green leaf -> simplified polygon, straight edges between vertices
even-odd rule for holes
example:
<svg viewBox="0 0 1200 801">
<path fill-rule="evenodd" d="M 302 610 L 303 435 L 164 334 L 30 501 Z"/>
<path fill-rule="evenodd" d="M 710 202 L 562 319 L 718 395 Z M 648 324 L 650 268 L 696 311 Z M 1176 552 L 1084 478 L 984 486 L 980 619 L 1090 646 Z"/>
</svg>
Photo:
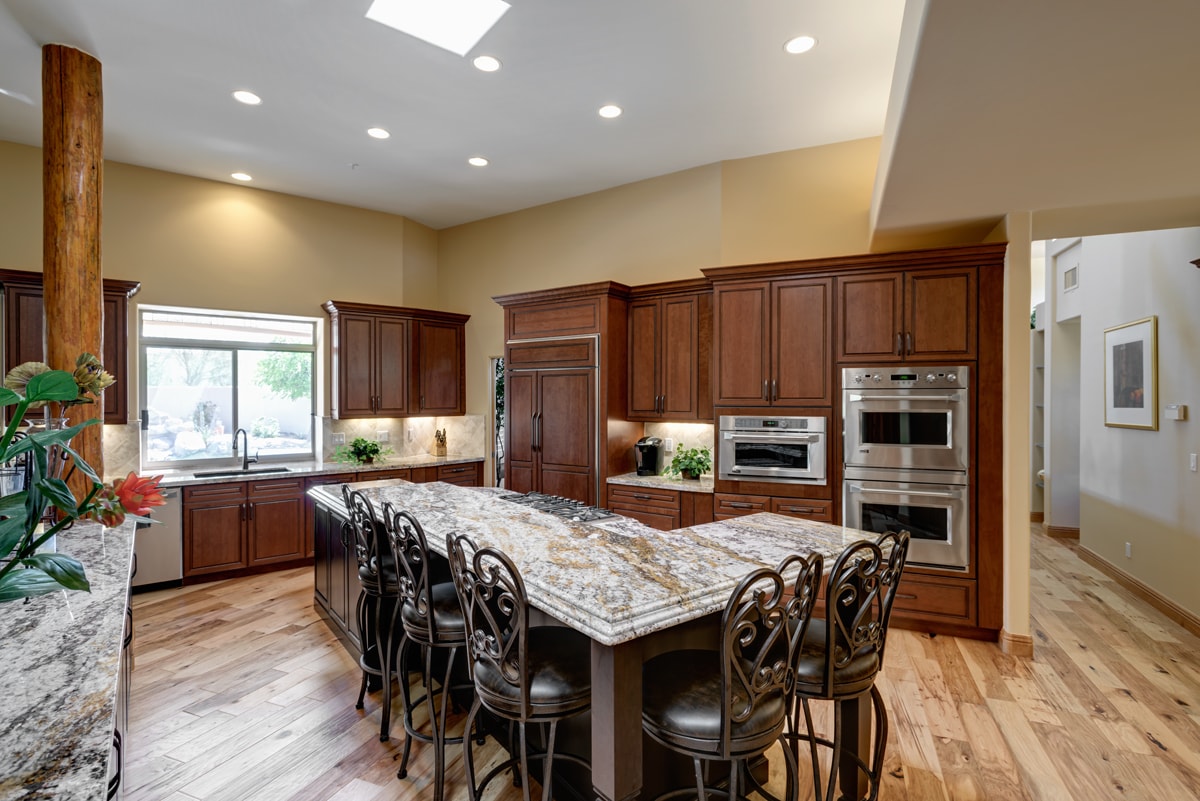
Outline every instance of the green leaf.
<svg viewBox="0 0 1200 801">
<path fill-rule="evenodd" d="M 6 387 L 0 387 L 0 407 L 18 403 L 23 399 L 16 392 Z"/>
<path fill-rule="evenodd" d="M 23 513 L 19 516 L 0 520 L 0 558 L 6 558 L 15 548 L 19 547 L 28 529 Z"/>
<path fill-rule="evenodd" d="M 45 554 L 36 554 L 23 560 L 23 564 L 43 571 L 64 588 L 90 591 L 90 584 L 86 577 L 83 565 L 73 557 L 65 554 L 49 553 Z"/>
<path fill-rule="evenodd" d="M 82 457 L 79 453 L 67 445 L 63 445 L 62 448 L 65 452 L 71 455 L 76 470 L 81 472 L 95 484 L 102 484 L 100 477 L 96 474 L 94 470 Z"/>
<path fill-rule="evenodd" d="M 24 507 L 26 492 L 24 490 L 4 496 L 0 496 L 0 517 L 10 517 L 20 512 Z"/>
<path fill-rule="evenodd" d="M 77 509 L 77 502 L 67 483 L 63 479 L 50 479 L 36 480 L 35 485 L 45 498 L 57 508 L 68 513 L 74 513 Z"/>
<path fill-rule="evenodd" d="M 46 594 L 64 589 L 58 582 L 39 569 L 15 569 L 0 578 L 0 602 L 9 601 Z"/>
<path fill-rule="evenodd" d="M 75 400 L 79 394 L 79 390 L 71 373 L 59 370 L 52 370 L 32 377 L 26 388 L 26 400 L 33 402 L 56 401 L 66 401 Z"/>
</svg>

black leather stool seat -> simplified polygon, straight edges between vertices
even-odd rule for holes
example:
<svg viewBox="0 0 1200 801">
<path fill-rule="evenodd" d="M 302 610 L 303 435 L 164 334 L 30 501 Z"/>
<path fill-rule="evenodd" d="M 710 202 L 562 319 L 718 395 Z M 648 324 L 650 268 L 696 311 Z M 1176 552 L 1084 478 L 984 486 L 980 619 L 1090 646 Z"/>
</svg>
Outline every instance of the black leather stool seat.
<svg viewBox="0 0 1200 801">
<path fill-rule="evenodd" d="M 528 649 L 529 699 L 533 719 L 547 716 L 564 717 L 586 709 L 591 703 L 590 640 L 580 632 L 560 626 L 535 626 L 528 629 Z M 484 705 L 503 715 L 519 717 L 521 713 L 520 689 L 502 678 L 493 664 L 479 660 L 474 667 L 475 686 Z"/>
<path fill-rule="evenodd" d="M 663 654 L 648 661 L 643 668 L 643 725 L 662 739 L 696 750 L 706 750 L 715 754 L 721 751 L 722 731 L 721 655 L 713 650 L 681 650 Z M 783 731 L 788 706 L 784 695 L 775 695 L 757 704 L 749 719 L 731 726 L 730 745 L 733 752 L 754 752 L 776 741 Z"/>
<path fill-rule="evenodd" d="M 431 585 L 429 589 L 430 609 L 433 620 L 433 630 L 441 640 L 463 644 L 465 635 L 465 622 L 458 596 L 452 582 Z M 412 602 L 406 600 L 401 607 L 402 622 L 410 637 L 418 641 L 428 642 L 432 639 L 427 618 L 419 614 Z M 426 635 L 422 640 L 421 633 Z"/>
</svg>

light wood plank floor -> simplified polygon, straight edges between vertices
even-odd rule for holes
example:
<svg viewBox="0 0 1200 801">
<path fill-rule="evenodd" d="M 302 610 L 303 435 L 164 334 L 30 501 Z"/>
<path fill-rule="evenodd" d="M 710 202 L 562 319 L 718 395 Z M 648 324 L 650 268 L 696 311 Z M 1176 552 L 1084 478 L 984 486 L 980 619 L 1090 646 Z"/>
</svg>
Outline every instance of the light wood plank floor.
<svg viewBox="0 0 1200 801">
<path fill-rule="evenodd" d="M 1035 525 L 1032 570 L 1035 659 L 1008 658 L 993 644 L 893 630 L 880 686 L 892 721 L 882 799 L 889 801 L 1015 800 L 1200 799 L 1200 641 L 1075 556 L 1073 543 L 1047 539 Z M 369 696 L 365 711 L 354 710 L 359 678 L 357 667 L 313 611 L 311 572 L 297 570 L 135 596 L 135 659 L 126 776 L 132 801 L 207 799 L 411 799 L 431 797 L 429 748 L 415 743 L 408 781 L 394 778 L 404 739 L 398 724 L 389 743 L 378 742 L 380 693 Z M 446 801 L 465 801 L 467 796 L 458 749 L 453 748 Z M 521 798 L 508 781 L 498 780 L 491 795 L 499 801 Z M 500 756 L 489 742 L 490 759 Z"/>
</svg>

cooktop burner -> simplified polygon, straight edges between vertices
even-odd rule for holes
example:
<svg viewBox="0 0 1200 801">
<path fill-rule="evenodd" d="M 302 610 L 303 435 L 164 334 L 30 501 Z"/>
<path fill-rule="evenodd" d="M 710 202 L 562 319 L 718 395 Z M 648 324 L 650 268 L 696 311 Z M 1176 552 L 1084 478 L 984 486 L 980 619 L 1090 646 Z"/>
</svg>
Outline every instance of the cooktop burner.
<svg viewBox="0 0 1200 801">
<path fill-rule="evenodd" d="M 549 495 L 538 492 L 530 492 L 525 494 L 515 494 L 504 496 L 504 500 L 527 506 L 536 510 L 545 512 L 577 522 L 591 522 L 614 517 L 615 513 L 603 508 L 590 506 L 580 501 L 564 497 Z"/>
</svg>

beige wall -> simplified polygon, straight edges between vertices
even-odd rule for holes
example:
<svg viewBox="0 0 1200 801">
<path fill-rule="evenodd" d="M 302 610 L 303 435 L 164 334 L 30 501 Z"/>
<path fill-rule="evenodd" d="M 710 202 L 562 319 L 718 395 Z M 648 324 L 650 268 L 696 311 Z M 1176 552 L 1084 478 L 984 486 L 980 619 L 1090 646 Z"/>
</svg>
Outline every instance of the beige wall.
<svg viewBox="0 0 1200 801">
<path fill-rule="evenodd" d="M 1080 265 L 1080 291 L 1085 293 L 1080 324 L 1080 544 L 1193 614 L 1200 617 L 1200 584 L 1196 581 L 1195 566 L 1200 554 L 1200 473 L 1189 471 L 1189 453 L 1200 453 L 1200 370 L 1196 359 L 1200 349 L 1200 276 L 1189 262 L 1200 254 L 1200 228 L 1181 229 L 1084 238 Z M 1165 403 L 1190 404 L 1188 421 L 1159 420 L 1159 431 L 1107 427 L 1104 423 L 1104 329 L 1152 315 L 1158 317 L 1158 352 L 1157 371 L 1160 412 Z M 1127 541 L 1132 555 L 1124 556 Z"/>
<path fill-rule="evenodd" d="M 440 231 L 438 241 L 440 306 L 472 314 L 467 336 L 468 412 L 478 415 L 490 412 L 489 358 L 503 353 L 503 315 L 491 296 L 606 280 L 632 285 L 700 277 L 704 267 L 866 252 L 867 248 L 867 213 L 879 139 L 870 139 L 705 166 Z"/>
</svg>

